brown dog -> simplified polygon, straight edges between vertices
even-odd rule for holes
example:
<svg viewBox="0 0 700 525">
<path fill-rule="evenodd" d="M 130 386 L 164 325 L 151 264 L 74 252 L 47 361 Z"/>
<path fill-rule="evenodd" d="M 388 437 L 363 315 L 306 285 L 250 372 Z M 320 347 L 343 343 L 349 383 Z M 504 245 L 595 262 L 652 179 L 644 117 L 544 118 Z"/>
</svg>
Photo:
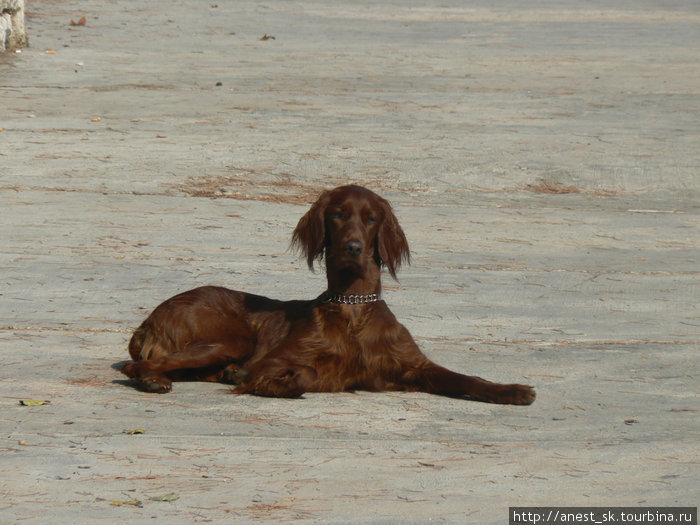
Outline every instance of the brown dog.
<svg viewBox="0 0 700 525">
<path fill-rule="evenodd" d="M 133 360 L 122 367 L 123 373 L 137 382 L 145 391 L 163 393 L 170 391 L 172 380 L 195 379 L 237 384 L 234 392 L 279 397 L 297 397 L 305 392 L 372 391 L 394 390 L 415 391 L 496 403 L 527 405 L 535 400 L 535 392 L 530 386 L 515 384 L 499 384 L 450 371 L 430 361 L 419 349 L 406 328 L 400 324 L 380 297 L 381 290 L 380 273 L 383 265 L 395 279 L 400 263 L 409 261 L 409 250 L 405 236 L 388 202 L 371 191 L 358 186 L 344 186 L 323 193 L 299 222 L 293 234 L 293 244 L 300 248 L 311 268 L 316 259 L 325 257 L 328 285 L 327 291 L 314 300 L 281 301 L 218 287 L 202 287 L 178 295 L 159 305 L 134 333 L 129 345 L 129 352 Z"/>
</svg>

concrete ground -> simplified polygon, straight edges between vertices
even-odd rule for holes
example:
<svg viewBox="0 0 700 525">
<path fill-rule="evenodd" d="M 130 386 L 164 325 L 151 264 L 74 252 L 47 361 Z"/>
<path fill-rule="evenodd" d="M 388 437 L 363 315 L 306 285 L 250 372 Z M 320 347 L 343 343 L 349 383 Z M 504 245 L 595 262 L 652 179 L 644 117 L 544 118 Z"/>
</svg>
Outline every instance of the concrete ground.
<svg viewBox="0 0 700 525">
<path fill-rule="evenodd" d="M 0 523 L 198 523 L 204 522 L 395 523 L 506 523 L 509 505 L 628 506 L 697 506 L 700 485 L 698 371 L 699 327 L 700 7 L 696 1 L 491 2 L 417 1 L 364 2 L 27 0 L 27 26 L 31 47 L 0 58 L 0 363 Z M 385 277 L 385 299 L 430 357 L 452 369 L 498 381 L 528 382 L 537 388 L 538 400 L 530 407 L 497 406 L 411 393 L 312 394 L 296 401 L 234 396 L 222 384 L 176 383 L 171 395 L 149 395 L 133 389 L 112 366 L 125 359 L 129 334 L 156 304 L 177 292 L 209 282 L 284 299 L 314 297 L 324 289 L 323 273 L 312 274 L 288 247 L 292 229 L 318 191 L 351 181 L 367 185 L 392 201 L 413 249 L 413 262 L 396 283 Z M 50 401 L 41 406 L 22 406 L 21 401 Z"/>
</svg>

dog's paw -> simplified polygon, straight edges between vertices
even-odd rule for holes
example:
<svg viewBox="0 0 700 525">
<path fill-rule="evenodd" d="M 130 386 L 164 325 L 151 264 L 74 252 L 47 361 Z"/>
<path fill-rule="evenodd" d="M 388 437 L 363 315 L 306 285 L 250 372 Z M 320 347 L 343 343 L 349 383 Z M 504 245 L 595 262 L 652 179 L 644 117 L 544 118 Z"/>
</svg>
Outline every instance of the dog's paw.
<svg viewBox="0 0 700 525">
<path fill-rule="evenodd" d="M 531 386 L 518 384 L 512 384 L 510 385 L 503 385 L 503 389 L 500 393 L 496 402 L 504 404 L 523 405 L 530 405 L 536 400 L 536 392 Z"/>
<path fill-rule="evenodd" d="M 241 383 L 247 378 L 248 372 L 239 366 L 235 364 L 230 364 L 218 373 L 217 381 L 223 383 L 232 384 L 236 385 Z"/>
<path fill-rule="evenodd" d="M 123 374 L 130 378 L 134 379 L 138 379 L 140 375 L 140 371 L 139 362 L 133 361 L 128 362 L 124 363 L 120 370 Z"/>
<path fill-rule="evenodd" d="M 144 378 L 139 381 L 139 386 L 145 391 L 151 393 L 157 393 L 162 394 L 170 392 L 172 388 L 172 382 L 168 378 L 161 376 L 157 377 L 152 377 Z"/>
<path fill-rule="evenodd" d="M 135 380 L 141 390 L 152 393 L 166 393 L 171 391 L 172 387 L 172 383 L 170 379 L 163 375 L 156 374 L 149 370 L 145 361 L 132 361 L 127 363 L 121 368 L 121 372 L 130 378 Z"/>
</svg>

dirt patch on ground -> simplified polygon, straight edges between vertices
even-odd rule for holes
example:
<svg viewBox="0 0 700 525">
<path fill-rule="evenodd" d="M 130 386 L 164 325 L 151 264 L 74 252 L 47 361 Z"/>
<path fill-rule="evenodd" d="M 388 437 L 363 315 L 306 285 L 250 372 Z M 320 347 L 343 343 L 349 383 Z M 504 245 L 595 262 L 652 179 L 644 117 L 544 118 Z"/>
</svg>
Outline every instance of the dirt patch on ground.
<svg viewBox="0 0 700 525">
<path fill-rule="evenodd" d="M 279 176 L 256 172 L 256 173 L 190 177 L 186 184 L 178 185 L 177 189 L 192 197 L 224 198 L 296 204 L 306 204 L 313 201 L 319 191 L 315 186 L 294 181 L 291 175 Z"/>
<path fill-rule="evenodd" d="M 528 184 L 524 186 L 524 190 L 540 194 L 582 194 L 600 196 L 614 196 L 622 193 L 613 190 L 593 189 L 582 189 L 572 185 L 568 185 L 553 181 L 543 179 L 533 184 Z"/>
</svg>

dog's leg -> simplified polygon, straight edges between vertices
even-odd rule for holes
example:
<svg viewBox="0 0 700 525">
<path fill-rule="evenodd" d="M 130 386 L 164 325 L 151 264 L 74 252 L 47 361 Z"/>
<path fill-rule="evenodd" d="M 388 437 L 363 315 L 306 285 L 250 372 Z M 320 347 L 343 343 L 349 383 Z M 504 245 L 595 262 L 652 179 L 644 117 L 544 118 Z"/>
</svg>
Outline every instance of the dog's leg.
<svg viewBox="0 0 700 525">
<path fill-rule="evenodd" d="M 253 343 L 247 340 L 233 342 L 197 344 L 186 348 L 179 352 L 152 359 L 128 362 L 122 368 L 122 373 L 137 381 L 142 389 L 149 392 L 166 393 L 172 389 L 172 382 L 168 374 L 172 372 L 211 368 L 219 368 L 218 372 L 211 373 L 204 379 L 225 382 L 231 381 L 237 369 L 234 361 L 245 359 L 253 352 Z"/>
<path fill-rule="evenodd" d="M 536 395 L 534 389 L 528 385 L 514 384 L 504 384 L 494 383 L 475 376 L 468 376 L 451 371 L 435 364 L 431 363 L 423 367 L 407 372 L 403 378 L 405 382 L 417 386 L 419 390 L 434 394 L 452 397 L 462 397 L 485 402 L 503 404 L 528 405 L 534 402 Z"/>
<path fill-rule="evenodd" d="M 267 358 L 255 364 L 243 379 L 242 384 L 234 389 L 234 393 L 243 394 L 253 394 L 268 397 L 295 398 L 312 389 L 317 377 L 316 371 L 311 367 L 294 364 L 286 360 L 278 358 Z"/>
</svg>

